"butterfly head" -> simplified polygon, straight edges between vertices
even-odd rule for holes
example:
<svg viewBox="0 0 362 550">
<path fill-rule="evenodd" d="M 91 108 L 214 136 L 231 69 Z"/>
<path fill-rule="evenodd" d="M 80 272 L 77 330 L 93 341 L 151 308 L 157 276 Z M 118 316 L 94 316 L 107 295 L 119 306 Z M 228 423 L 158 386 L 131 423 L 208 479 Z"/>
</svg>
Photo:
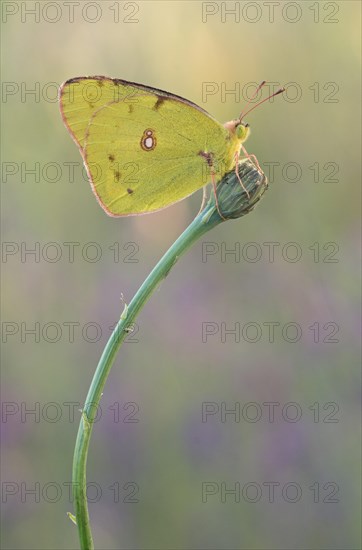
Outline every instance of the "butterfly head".
<svg viewBox="0 0 362 550">
<path fill-rule="evenodd" d="M 248 123 L 245 123 L 239 119 L 235 120 L 233 120 L 228 122 L 224 124 L 224 127 L 230 132 L 231 136 L 234 136 L 241 143 L 245 141 L 248 137 L 250 133 L 250 128 Z"/>
</svg>

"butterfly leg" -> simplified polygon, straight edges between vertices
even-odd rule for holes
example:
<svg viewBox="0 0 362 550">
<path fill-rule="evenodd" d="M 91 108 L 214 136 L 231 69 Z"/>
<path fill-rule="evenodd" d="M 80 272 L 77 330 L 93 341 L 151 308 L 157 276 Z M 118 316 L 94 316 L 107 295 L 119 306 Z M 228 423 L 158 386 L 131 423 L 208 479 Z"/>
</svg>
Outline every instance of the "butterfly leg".
<svg viewBox="0 0 362 550">
<path fill-rule="evenodd" d="M 221 212 L 219 206 L 217 195 L 217 187 L 215 179 L 215 172 L 213 171 L 213 167 L 211 167 L 211 176 L 214 194 L 215 198 L 215 202 L 218 213 L 220 217 L 224 220 L 228 219 L 224 217 Z"/>
<path fill-rule="evenodd" d="M 246 158 L 250 158 L 257 168 L 259 172 L 263 173 L 256 156 L 253 154 L 249 154 L 246 150 L 242 143 L 240 146 Z"/>
<path fill-rule="evenodd" d="M 240 154 L 237 151 L 235 154 L 235 172 L 241 186 L 247 195 L 248 199 L 250 199 L 250 195 L 248 191 L 245 187 L 239 175 L 238 170 L 238 166 Z"/>
<path fill-rule="evenodd" d="M 203 188 L 203 192 L 202 201 L 199 211 L 197 215 L 199 215 L 204 208 L 206 204 L 207 200 L 207 187 L 206 184 Z"/>
<path fill-rule="evenodd" d="M 208 152 L 203 151 L 199 151 L 199 155 L 205 159 L 208 166 L 210 168 L 210 172 L 213 188 L 215 199 L 215 204 L 220 217 L 224 220 L 226 220 L 226 219 L 222 214 L 220 210 L 217 195 L 217 187 L 215 179 L 215 175 L 213 160 L 213 154 Z"/>
</svg>

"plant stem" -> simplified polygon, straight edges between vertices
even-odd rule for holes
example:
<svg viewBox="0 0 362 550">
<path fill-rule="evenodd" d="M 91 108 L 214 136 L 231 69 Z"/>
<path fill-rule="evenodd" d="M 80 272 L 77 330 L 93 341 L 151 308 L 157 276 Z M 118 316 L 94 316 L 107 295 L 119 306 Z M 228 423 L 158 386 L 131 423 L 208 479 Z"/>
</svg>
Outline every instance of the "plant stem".
<svg viewBox="0 0 362 550">
<path fill-rule="evenodd" d="M 117 353 L 137 315 L 143 307 L 159 284 L 168 274 L 182 254 L 186 252 L 199 237 L 223 221 L 215 211 L 215 207 L 209 203 L 208 207 L 199 214 L 181 235 L 172 245 L 153 269 L 124 311 L 105 347 L 96 370 L 86 398 L 78 431 L 73 460 L 73 490 L 75 505 L 76 518 L 82 550 L 94 550 L 94 545 L 90 525 L 86 493 L 86 468 L 88 451 L 93 424 L 105 384 Z"/>
<path fill-rule="evenodd" d="M 159 284 L 168 274 L 177 261 L 192 245 L 202 235 L 225 220 L 238 218 L 253 210 L 267 188 L 267 182 L 264 174 L 258 170 L 247 158 L 238 164 L 238 173 L 243 182 L 242 187 L 234 171 L 227 173 L 218 185 L 217 191 L 218 203 L 222 213 L 221 217 L 215 202 L 215 196 L 211 195 L 209 202 L 177 240 L 171 246 L 151 272 L 137 292 L 128 306 L 126 306 L 104 349 L 91 383 L 83 410 L 77 436 L 73 460 L 73 491 L 76 513 L 75 518 L 78 528 L 81 550 L 94 550 L 94 545 L 90 525 L 86 493 L 86 468 L 88 451 L 92 429 L 104 387 L 118 350 L 129 332 L 136 317 Z"/>
</svg>

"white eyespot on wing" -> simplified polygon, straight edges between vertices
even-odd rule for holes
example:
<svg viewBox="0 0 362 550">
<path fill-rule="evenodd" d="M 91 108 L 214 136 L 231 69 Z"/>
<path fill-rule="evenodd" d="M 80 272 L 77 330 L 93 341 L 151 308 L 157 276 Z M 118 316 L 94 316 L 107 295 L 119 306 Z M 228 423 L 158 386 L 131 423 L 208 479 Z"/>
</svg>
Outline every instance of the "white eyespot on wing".
<svg viewBox="0 0 362 550">
<path fill-rule="evenodd" d="M 153 148 L 154 140 L 152 137 L 147 137 L 144 142 L 144 144 L 147 149 L 151 149 Z"/>
<path fill-rule="evenodd" d="M 142 137 L 140 141 L 141 148 L 146 151 L 151 151 L 155 149 L 157 143 L 157 139 L 156 139 L 154 130 L 150 129 L 146 129 L 143 133 Z"/>
</svg>

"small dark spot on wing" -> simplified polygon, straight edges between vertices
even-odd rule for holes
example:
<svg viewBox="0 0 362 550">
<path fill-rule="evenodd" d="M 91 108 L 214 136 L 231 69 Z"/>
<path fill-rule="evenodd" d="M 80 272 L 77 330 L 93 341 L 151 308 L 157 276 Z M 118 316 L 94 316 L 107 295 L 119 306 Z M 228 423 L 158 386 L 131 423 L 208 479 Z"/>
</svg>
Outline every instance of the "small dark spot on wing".
<svg viewBox="0 0 362 550">
<path fill-rule="evenodd" d="M 128 112 L 131 113 L 134 111 L 134 106 L 131 104 L 129 104 L 128 107 Z"/>
<path fill-rule="evenodd" d="M 118 171 L 114 171 L 114 175 L 116 183 L 117 182 L 119 182 L 121 175 L 122 174 Z"/>
<path fill-rule="evenodd" d="M 153 110 L 158 111 L 162 105 L 165 101 L 165 98 L 161 97 L 162 96 L 157 96 L 157 100 L 153 107 Z"/>
<path fill-rule="evenodd" d="M 110 162 L 114 162 L 115 158 L 113 154 L 110 154 L 109 153 L 108 158 Z"/>
<path fill-rule="evenodd" d="M 210 152 L 208 153 L 204 151 L 199 151 L 198 155 L 199 155 L 205 159 L 209 167 L 212 167 L 213 165 L 213 153 Z"/>
<path fill-rule="evenodd" d="M 132 194 L 134 191 L 132 189 L 128 188 L 127 189 L 128 194 Z"/>
</svg>

